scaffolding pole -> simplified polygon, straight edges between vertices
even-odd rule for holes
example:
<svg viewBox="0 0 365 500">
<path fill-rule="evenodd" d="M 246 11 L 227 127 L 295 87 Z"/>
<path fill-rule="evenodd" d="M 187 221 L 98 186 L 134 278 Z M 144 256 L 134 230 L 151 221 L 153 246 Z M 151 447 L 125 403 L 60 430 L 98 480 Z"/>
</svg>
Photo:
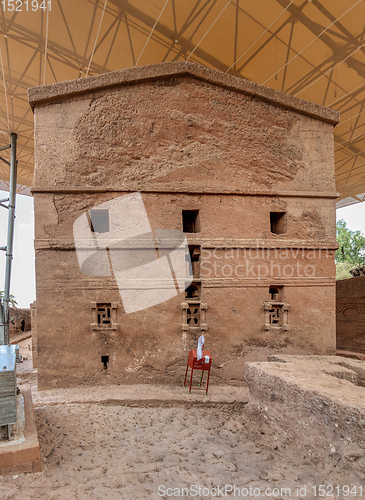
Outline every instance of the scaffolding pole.
<svg viewBox="0 0 365 500">
<path fill-rule="evenodd" d="M 2 302 L 0 300 L 0 345 L 9 345 L 9 317 L 10 295 L 11 271 L 13 255 L 14 226 L 15 214 L 16 189 L 17 183 L 17 163 L 16 156 L 17 134 L 11 132 L 10 139 L 10 183 L 9 200 L 7 208 L 8 212 L 7 242 L 7 246 L 3 248 L 6 252 L 5 277 L 4 294 Z"/>
</svg>

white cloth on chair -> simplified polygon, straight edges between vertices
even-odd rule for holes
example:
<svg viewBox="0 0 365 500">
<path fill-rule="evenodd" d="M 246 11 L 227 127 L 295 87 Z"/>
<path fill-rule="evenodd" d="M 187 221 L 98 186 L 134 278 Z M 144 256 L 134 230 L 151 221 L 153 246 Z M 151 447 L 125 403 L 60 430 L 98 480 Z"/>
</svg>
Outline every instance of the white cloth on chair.
<svg viewBox="0 0 365 500">
<path fill-rule="evenodd" d="M 197 359 L 199 362 L 200 358 L 201 360 L 203 355 L 203 351 L 202 349 L 205 342 L 205 339 L 203 335 L 201 335 L 198 339 L 197 355 Z"/>
</svg>

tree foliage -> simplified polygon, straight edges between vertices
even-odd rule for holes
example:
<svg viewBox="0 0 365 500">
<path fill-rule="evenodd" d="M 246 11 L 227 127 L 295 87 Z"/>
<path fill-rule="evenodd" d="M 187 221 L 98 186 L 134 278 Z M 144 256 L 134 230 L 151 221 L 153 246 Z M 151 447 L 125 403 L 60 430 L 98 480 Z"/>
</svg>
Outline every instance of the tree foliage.
<svg viewBox="0 0 365 500">
<path fill-rule="evenodd" d="M 336 280 L 340 280 L 352 278 L 351 271 L 354 267 L 355 266 L 351 263 L 347 262 L 337 262 L 336 265 Z"/>
<path fill-rule="evenodd" d="M 336 223 L 337 235 L 337 241 L 339 245 L 339 248 L 336 252 L 336 264 L 341 263 L 348 263 L 357 266 L 365 263 L 365 236 L 362 235 L 360 231 L 352 231 L 346 226 L 346 222 L 341 219 Z"/>
<path fill-rule="evenodd" d="M 10 294 L 10 305 L 14 307 L 15 307 L 19 304 L 16 301 L 14 296 Z M 3 302 L 4 295 L 4 291 L 0 291 L 0 302 Z"/>
</svg>

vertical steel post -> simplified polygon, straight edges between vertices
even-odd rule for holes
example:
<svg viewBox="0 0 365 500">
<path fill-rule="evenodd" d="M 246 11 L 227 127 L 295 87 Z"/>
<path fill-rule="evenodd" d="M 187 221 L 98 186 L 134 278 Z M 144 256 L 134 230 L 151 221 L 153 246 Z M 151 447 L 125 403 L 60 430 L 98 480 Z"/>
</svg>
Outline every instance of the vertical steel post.
<svg viewBox="0 0 365 500">
<path fill-rule="evenodd" d="M 4 315 L 3 302 L 0 298 L 0 345 L 4 345 L 4 341 L 5 333 L 4 335 L 5 328 Z"/>
<path fill-rule="evenodd" d="M 10 294 L 11 272 L 13 253 L 14 225 L 17 178 L 17 163 L 16 156 L 17 134 L 11 132 L 10 169 L 10 185 L 8 219 L 7 243 L 6 258 L 5 281 L 3 303 L 3 340 L 0 334 L 0 342 L 7 346 L 9 343 L 9 316 Z"/>
</svg>

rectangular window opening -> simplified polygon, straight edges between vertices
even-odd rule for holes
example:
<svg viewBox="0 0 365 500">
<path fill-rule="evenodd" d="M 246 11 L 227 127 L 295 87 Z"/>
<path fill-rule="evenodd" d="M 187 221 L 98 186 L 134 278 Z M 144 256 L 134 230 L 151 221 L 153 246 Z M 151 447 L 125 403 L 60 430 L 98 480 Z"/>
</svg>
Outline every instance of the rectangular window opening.
<svg viewBox="0 0 365 500">
<path fill-rule="evenodd" d="M 286 224 L 286 212 L 270 212 L 270 225 L 271 233 L 276 234 L 283 234 L 285 233 L 287 229 Z"/>
<path fill-rule="evenodd" d="M 192 262 L 198 262 L 200 259 L 201 249 L 200 251 L 200 246 L 189 245 L 189 249 L 190 257 Z"/>
<path fill-rule="evenodd" d="M 193 282 L 186 288 L 185 293 L 185 298 L 188 300 L 194 300 L 198 301 L 200 300 L 201 292 L 201 283 L 195 282 Z"/>
<path fill-rule="evenodd" d="M 109 209 L 93 209 L 89 211 L 90 215 L 91 231 L 94 233 L 104 233 L 109 232 L 110 228 L 109 227 Z"/>
<path fill-rule="evenodd" d="M 269 300 L 277 302 L 283 302 L 284 300 L 284 286 L 280 285 L 279 286 L 275 285 L 271 285 L 269 288 Z"/>
<path fill-rule="evenodd" d="M 188 250 L 189 250 L 189 254 L 187 254 L 187 259 L 188 261 L 190 256 L 191 267 L 189 269 L 189 275 L 191 275 L 195 278 L 199 278 L 200 274 L 200 266 L 201 246 L 189 245 Z"/>
<path fill-rule="evenodd" d="M 109 360 L 109 356 L 107 355 L 105 356 L 101 356 L 101 362 L 103 363 L 105 371 L 107 368 L 107 367 Z"/>
<path fill-rule="evenodd" d="M 195 233 L 200 232 L 199 210 L 182 210 L 183 230 L 184 233 Z"/>
</svg>

